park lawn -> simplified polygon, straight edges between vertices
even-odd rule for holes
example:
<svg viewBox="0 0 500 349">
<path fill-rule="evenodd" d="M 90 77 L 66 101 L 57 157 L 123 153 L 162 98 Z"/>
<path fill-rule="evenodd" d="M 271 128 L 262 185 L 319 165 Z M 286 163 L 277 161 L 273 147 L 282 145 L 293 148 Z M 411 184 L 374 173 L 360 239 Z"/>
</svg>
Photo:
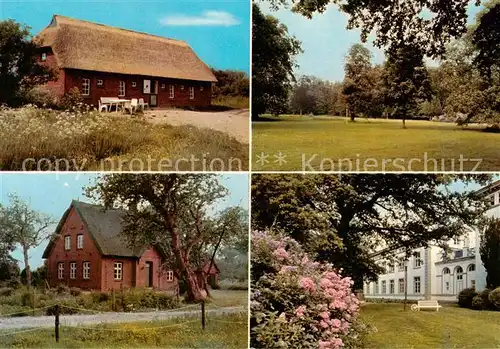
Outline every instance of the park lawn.
<svg viewBox="0 0 500 349">
<path fill-rule="evenodd" d="M 241 306 L 247 309 L 248 299 L 248 291 L 238 290 L 210 290 L 211 296 L 210 301 L 207 306 L 208 308 L 227 307 Z"/>
<path fill-rule="evenodd" d="M 441 348 L 500 348 L 500 312 L 490 311 L 478 311 L 462 308 L 455 305 L 446 305 L 439 311 L 403 312 L 403 304 L 364 304 L 361 309 L 360 316 L 362 321 L 375 328 L 373 332 L 363 338 L 366 347 L 371 349 L 394 348 L 408 349 Z"/>
<path fill-rule="evenodd" d="M 126 323 L 125 324 L 72 327 L 60 327 L 60 341 L 55 343 L 54 328 L 47 328 L 31 331 L 21 330 L 0 330 L 2 341 L 1 347 L 20 348 L 152 348 L 247 348 L 248 339 L 247 312 L 239 314 L 214 317 L 207 317 L 207 324 L 206 329 L 202 331 L 200 319 L 190 318 L 165 321 Z"/>
<path fill-rule="evenodd" d="M 355 123 L 347 122 L 345 118 L 335 117 L 316 117 L 282 116 L 278 118 L 268 118 L 263 121 L 253 122 L 253 152 L 252 169 L 258 171 L 274 170 L 279 171 L 333 171 L 428 171 L 432 172 L 453 171 L 472 171 L 479 161 L 465 161 L 461 169 L 460 162 L 460 155 L 465 159 L 482 159 L 479 167 L 474 170 L 490 171 L 500 169 L 500 153 L 498 145 L 500 141 L 500 134 L 482 132 L 480 126 L 472 125 L 463 128 L 451 123 L 443 123 L 424 121 L 407 120 L 407 129 L 402 129 L 402 120 L 358 119 Z M 280 151 L 285 157 L 280 166 L 278 158 Z M 262 162 L 262 154 L 267 155 L 266 162 Z"/>
</svg>

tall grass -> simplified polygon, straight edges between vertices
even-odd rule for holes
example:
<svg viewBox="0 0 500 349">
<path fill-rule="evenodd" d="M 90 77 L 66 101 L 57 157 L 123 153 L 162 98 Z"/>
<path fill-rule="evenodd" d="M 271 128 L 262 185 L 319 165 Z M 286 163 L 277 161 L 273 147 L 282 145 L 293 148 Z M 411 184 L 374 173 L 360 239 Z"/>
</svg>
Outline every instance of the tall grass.
<svg viewBox="0 0 500 349">
<path fill-rule="evenodd" d="M 212 100 L 212 105 L 226 107 L 234 109 L 248 109 L 249 107 L 249 97 L 241 96 L 220 96 Z"/>
<path fill-rule="evenodd" d="M 0 108 L 0 170 L 123 170 L 228 170 L 228 166 L 238 167 L 241 163 L 241 168 L 232 170 L 246 170 L 248 166 L 248 146 L 223 133 L 209 129 L 201 129 L 191 126 L 152 125 L 139 116 L 131 118 L 118 114 L 101 114 L 97 112 L 64 112 L 28 106 L 20 109 Z M 200 160 L 192 162 L 184 161 L 193 157 Z"/>
</svg>

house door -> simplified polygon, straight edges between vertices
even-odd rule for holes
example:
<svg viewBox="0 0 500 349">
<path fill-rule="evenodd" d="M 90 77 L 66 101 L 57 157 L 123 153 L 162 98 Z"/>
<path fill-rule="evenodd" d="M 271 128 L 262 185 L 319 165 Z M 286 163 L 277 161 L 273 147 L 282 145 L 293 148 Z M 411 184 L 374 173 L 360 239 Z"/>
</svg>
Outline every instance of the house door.
<svg viewBox="0 0 500 349">
<path fill-rule="evenodd" d="M 158 103 L 157 101 L 158 95 L 158 82 L 157 80 L 153 80 L 151 83 L 151 91 L 149 105 L 151 107 L 157 107 Z"/>
<path fill-rule="evenodd" d="M 153 287 L 153 263 L 151 262 L 146 262 L 145 268 L 146 274 L 145 287 Z"/>
</svg>

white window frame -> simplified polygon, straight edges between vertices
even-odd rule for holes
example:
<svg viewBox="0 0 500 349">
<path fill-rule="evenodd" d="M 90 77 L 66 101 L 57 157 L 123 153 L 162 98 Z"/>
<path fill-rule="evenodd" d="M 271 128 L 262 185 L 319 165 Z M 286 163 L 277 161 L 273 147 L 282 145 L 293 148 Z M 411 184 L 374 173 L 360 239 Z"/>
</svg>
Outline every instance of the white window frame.
<svg viewBox="0 0 500 349">
<path fill-rule="evenodd" d="M 82 78 L 82 95 L 85 96 L 89 96 L 90 94 L 91 87 L 91 83 L 90 79 L 86 78 Z"/>
<path fill-rule="evenodd" d="M 71 262 L 70 265 L 70 279 L 76 279 L 76 262 Z"/>
<path fill-rule="evenodd" d="M 189 98 L 190 100 L 194 100 L 195 98 L 195 91 L 194 87 L 189 87 Z"/>
<path fill-rule="evenodd" d="M 404 293 L 405 289 L 405 285 L 404 278 L 400 278 L 399 280 L 398 278 L 398 293 Z"/>
<path fill-rule="evenodd" d="M 66 235 L 64 238 L 64 247 L 65 251 L 67 251 L 71 250 L 71 235 Z"/>
<path fill-rule="evenodd" d="M 113 270 L 114 274 L 114 280 L 122 280 L 123 276 L 123 263 L 121 262 L 114 262 L 114 266 Z"/>
<path fill-rule="evenodd" d="M 166 84 L 161 84 L 161 89 L 165 90 L 164 89 L 166 88 Z"/>
<path fill-rule="evenodd" d="M 126 82 L 122 80 L 120 80 L 119 83 L 119 90 L 118 97 L 125 97 L 126 93 Z"/>
<path fill-rule="evenodd" d="M 47 53 L 43 52 L 45 53 L 41 53 L 41 61 L 46 61 L 47 59 Z"/>
<path fill-rule="evenodd" d="M 133 81 L 131 84 L 132 87 L 137 87 L 137 85 L 136 81 Z"/>
<path fill-rule="evenodd" d="M 77 234 L 77 249 L 83 249 L 83 234 Z"/>
<path fill-rule="evenodd" d="M 90 273 L 90 262 L 86 261 L 84 261 L 82 266 L 83 274 L 83 279 L 89 279 Z"/>
<path fill-rule="evenodd" d="M 423 264 L 423 262 L 421 258 L 421 254 L 420 252 L 416 252 L 414 256 L 414 268 L 420 268 Z"/>
<path fill-rule="evenodd" d="M 204 88 L 203 86 L 200 86 L 200 90 L 201 92 L 205 89 Z"/>
<path fill-rule="evenodd" d="M 395 281 L 396 280 L 393 279 L 389 280 L 389 294 L 395 294 Z"/>
<path fill-rule="evenodd" d="M 387 284 L 386 280 L 383 280 L 382 283 L 382 291 L 381 289 L 382 293 L 383 294 L 387 294 Z"/>
<path fill-rule="evenodd" d="M 414 277 L 414 294 L 421 294 L 421 278 L 419 277 Z"/>
<path fill-rule="evenodd" d="M 58 262 L 58 279 L 60 280 L 64 279 L 64 262 Z"/>
<path fill-rule="evenodd" d="M 174 281 L 174 275 L 173 271 L 169 270 L 168 272 L 167 270 L 167 281 L 170 282 Z"/>
<path fill-rule="evenodd" d="M 97 86 L 103 86 L 103 80 L 101 79 L 97 79 Z"/>
<path fill-rule="evenodd" d="M 175 87 L 174 85 L 170 85 L 169 88 L 169 97 L 170 99 L 174 99 L 175 97 Z"/>
</svg>

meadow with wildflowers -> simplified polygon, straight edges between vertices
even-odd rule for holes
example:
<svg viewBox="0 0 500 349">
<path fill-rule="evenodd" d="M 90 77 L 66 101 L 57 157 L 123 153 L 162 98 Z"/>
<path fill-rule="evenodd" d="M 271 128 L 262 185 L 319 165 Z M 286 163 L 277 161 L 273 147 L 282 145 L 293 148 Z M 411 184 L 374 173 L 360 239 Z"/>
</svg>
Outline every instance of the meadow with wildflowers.
<svg viewBox="0 0 500 349">
<path fill-rule="evenodd" d="M 209 170 L 228 170 L 239 171 L 248 169 L 248 146 L 221 132 L 189 126 L 156 125 L 146 122 L 141 115 L 126 117 L 122 114 L 100 113 L 89 108 L 62 111 L 28 105 L 22 108 L 14 109 L 0 106 L 0 171 L 33 170 L 105 170 L 128 171 L 132 170 L 153 171 L 184 170 L 188 171 Z"/>
<path fill-rule="evenodd" d="M 252 232 L 252 274 L 251 315 L 251 346 L 257 348 L 313 348 L 328 349 L 351 348 L 358 347 L 364 327 L 358 320 L 359 302 L 352 290 L 352 279 L 341 276 L 341 271 L 334 269 L 332 265 L 312 261 L 295 240 L 278 234 L 266 232 Z"/>
</svg>

